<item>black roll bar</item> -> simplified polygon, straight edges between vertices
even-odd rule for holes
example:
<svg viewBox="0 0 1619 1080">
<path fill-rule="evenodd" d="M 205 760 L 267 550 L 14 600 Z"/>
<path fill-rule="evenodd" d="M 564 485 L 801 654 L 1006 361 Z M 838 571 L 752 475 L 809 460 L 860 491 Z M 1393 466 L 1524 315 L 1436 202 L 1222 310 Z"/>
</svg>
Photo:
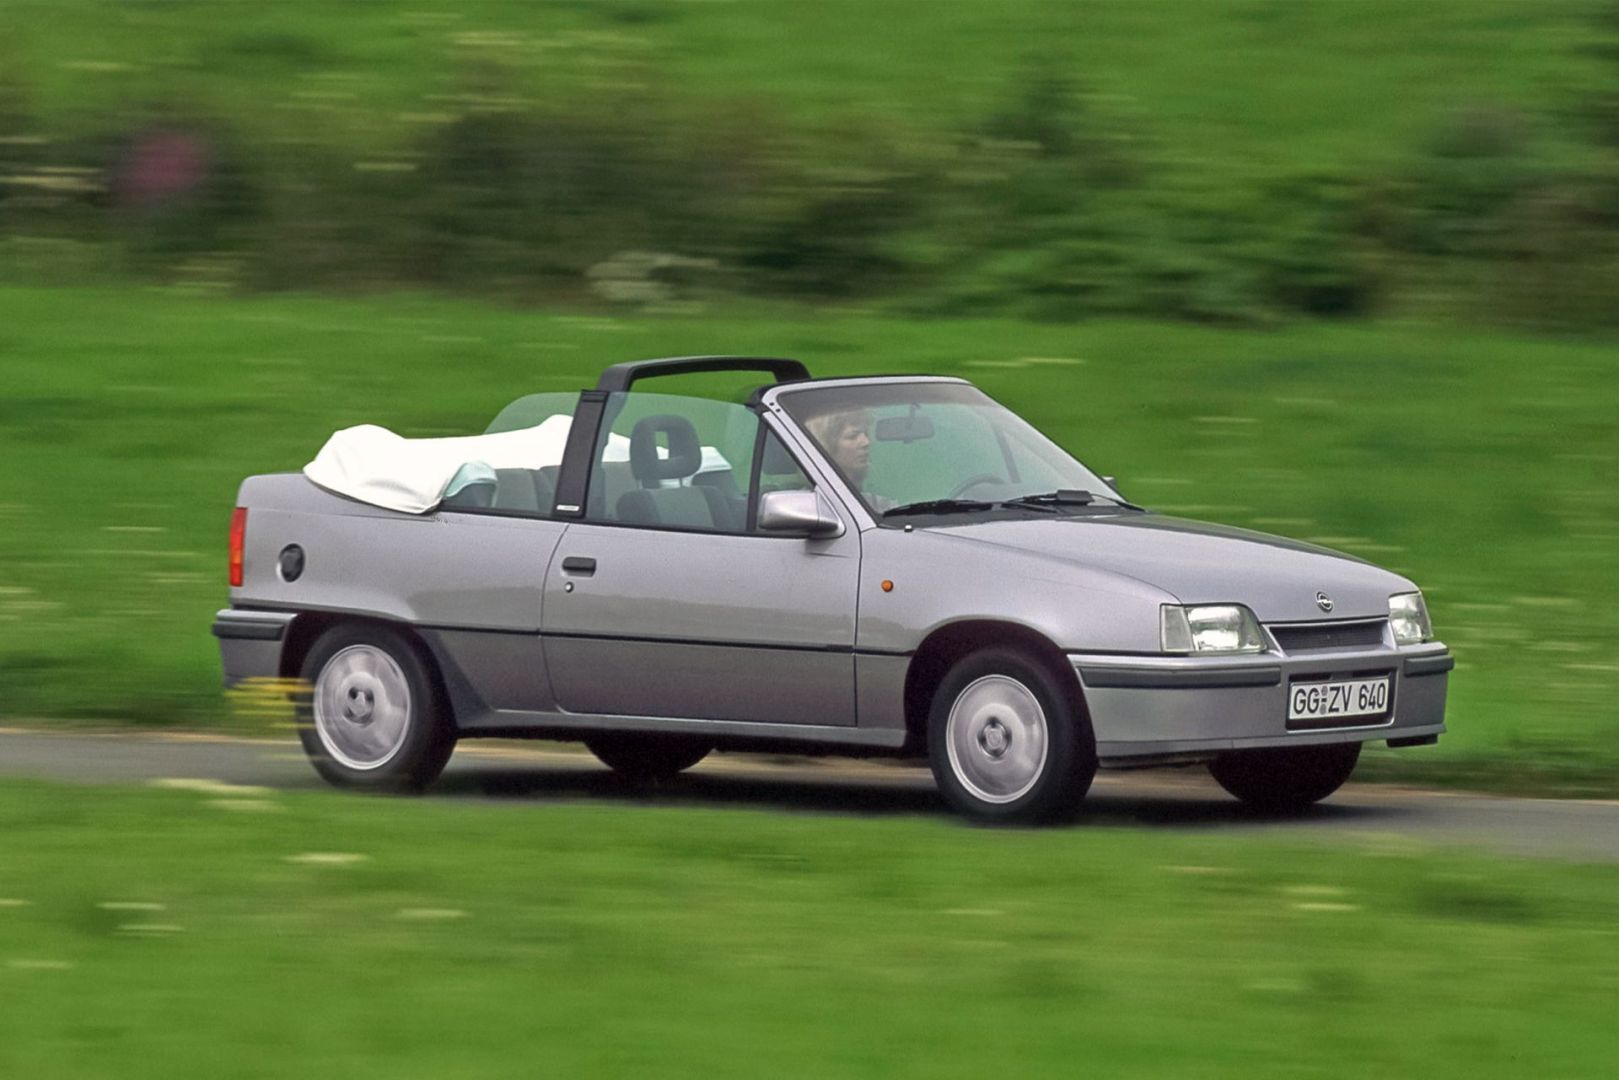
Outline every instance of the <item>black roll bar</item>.
<svg viewBox="0 0 1619 1080">
<path fill-rule="evenodd" d="M 603 371 L 595 388 L 599 391 L 616 392 L 628 391 L 632 383 L 645 378 L 705 372 L 738 371 L 756 371 L 772 373 L 777 382 L 807 379 L 811 376 L 802 361 L 784 358 L 731 356 L 688 356 L 623 362 L 610 366 Z"/>
</svg>

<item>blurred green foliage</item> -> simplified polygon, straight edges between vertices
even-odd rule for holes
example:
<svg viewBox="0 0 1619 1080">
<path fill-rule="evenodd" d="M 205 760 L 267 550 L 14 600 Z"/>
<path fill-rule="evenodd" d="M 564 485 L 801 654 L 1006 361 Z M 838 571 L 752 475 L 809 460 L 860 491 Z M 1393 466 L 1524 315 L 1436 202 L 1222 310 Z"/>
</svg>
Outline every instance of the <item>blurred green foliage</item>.
<svg viewBox="0 0 1619 1080">
<path fill-rule="evenodd" d="M 516 299 L 641 305 L 737 296 L 875 300 L 911 312 L 1016 315 L 1059 320 L 1114 314 L 1237 324 L 1410 312 L 1538 326 L 1609 326 L 1619 322 L 1619 7 L 1582 0 L 1288 3 L 830 3 L 794 6 L 672 3 L 260 5 L 11 2 L 0 13 L 0 250 L 0 274 L 18 281 L 82 279 L 89 265 L 108 277 L 204 281 L 227 289 L 428 287 Z"/>
</svg>

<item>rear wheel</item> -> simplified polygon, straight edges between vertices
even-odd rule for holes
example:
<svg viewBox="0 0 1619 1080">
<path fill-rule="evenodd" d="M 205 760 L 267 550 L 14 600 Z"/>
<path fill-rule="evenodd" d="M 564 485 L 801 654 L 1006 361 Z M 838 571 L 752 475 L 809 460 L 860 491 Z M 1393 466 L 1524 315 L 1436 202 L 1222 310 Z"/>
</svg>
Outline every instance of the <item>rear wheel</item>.
<svg viewBox="0 0 1619 1080">
<path fill-rule="evenodd" d="M 312 689 L 298 704 L 299 738 L 316 771 L 333 785 L 394 790 L 418 790 L 439 776 L 453 751 L 456 737 L 447 706 L 433 676 L 430 661 L 418 645 L 398 631 L 385 626 L 345 625 L 331 628 L 316 641 L 305 660 L 302 675 Z"/>
<path fill-rule="evenodd" d="M 1362 744 L 1348 744 L 1237 751 L 1217 757 L 1209 766 L 1211 774 L 1226 791 L 1246 804 L 1269 811 L 1298 811 L 1330 796 L 1349 778 L 1357 763 Z"/>
<path fill-rule="evenodd" d="M 584 743 L 598 759 L 625 778 L 638 782 L 646 782 L 670 779 L 704 759 L 712 749 L 710 745 L 679 736 L 636 733 L 601 733 L 588 737 Z"/>
<path fill-rule="evenodd" d="M 1059 817 L 1075 808 L 1088 790 L 1096 769 L 1095 745 L 1088 719 L 1070 691 L 1041 663 L 1016 649 L 992 648 L 971 654 L 952 667 L 938 686 L 930 710 L 928 747 L 933 772 L 940 791 L 953 808 L 975 819 L 995 823 L 1028 823 Z"/>
</svg>

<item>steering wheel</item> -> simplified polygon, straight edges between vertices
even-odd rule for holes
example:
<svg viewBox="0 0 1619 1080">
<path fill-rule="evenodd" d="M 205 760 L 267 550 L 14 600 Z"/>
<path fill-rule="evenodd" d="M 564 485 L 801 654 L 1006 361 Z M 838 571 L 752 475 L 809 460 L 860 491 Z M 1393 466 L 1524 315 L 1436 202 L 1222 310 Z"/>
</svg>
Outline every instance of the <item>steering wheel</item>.
<svg viewBox="0 0 1619 1080">
<path fill-rule="evenodd" d="M 955 487 L 946 498 L 954 499 L 958 498 L 974 487 L 986 483 L 1001 483 L 1001 477 L 988 473 L 980 473 L 972 476 Z"/>
</svg>

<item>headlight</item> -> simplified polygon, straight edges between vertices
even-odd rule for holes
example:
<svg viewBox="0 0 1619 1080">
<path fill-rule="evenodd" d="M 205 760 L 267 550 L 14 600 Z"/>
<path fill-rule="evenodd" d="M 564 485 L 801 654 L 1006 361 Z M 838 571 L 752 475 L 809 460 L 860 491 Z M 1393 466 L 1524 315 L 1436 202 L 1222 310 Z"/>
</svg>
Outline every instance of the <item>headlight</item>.
<svg viewBox="0 0 1619 1080">
<path fill-rule="evenodd" d="M 1397 645 L 1419 644 L 1432 639 L 1433 635 L 1430 619 L 1421 592 L 1392 595 L 1389 600 L 1390 622 Z"/>
<path fill-rule="evenodd" d="M 1164 604 L 1161 608 L 1161 645 L 1165 653 L 1257 653 L 1265 650 L 1264 636 L 1254 615 L 1245 607 L 1238 605 L 1210 605 L 1190 607 Z"/>
</svg>

